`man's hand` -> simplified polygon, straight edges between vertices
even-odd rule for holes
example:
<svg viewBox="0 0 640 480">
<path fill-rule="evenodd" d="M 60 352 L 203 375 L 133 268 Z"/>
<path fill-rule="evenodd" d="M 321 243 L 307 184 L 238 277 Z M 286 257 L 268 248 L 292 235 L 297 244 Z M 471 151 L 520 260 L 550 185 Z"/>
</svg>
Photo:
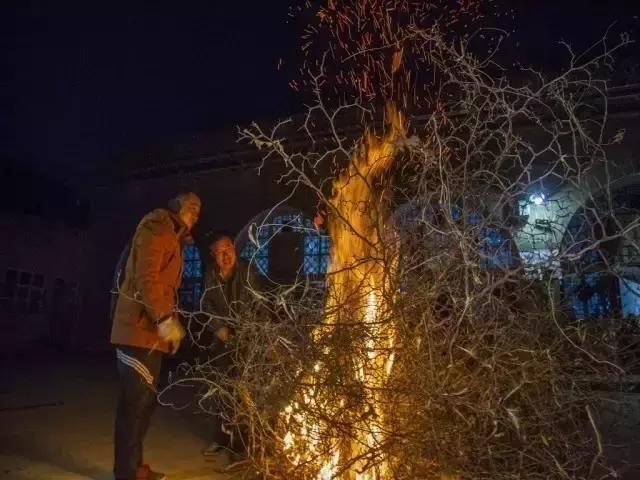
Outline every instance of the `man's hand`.
<svg viewBox="0 0 640 480">
<path fill-rule="evenodd" d="M 215 333 L 217 337 L 220 341 L 225 342 L 225 343 L 229 341 L 230 333 L 228 327 L 224 326 L 220 328 L 215 332 Z"/>
<path fill-rule="evenodd" d="M 158 335 L 164 340 L 169 343 L 171 353 L 174 354 L 178 351 L 180 344 L 185 335 L 185 331 L 181 324 L 175 316 L 173 316 L 168 319 L 161 322 L 158 326 Z"/>
</svg>

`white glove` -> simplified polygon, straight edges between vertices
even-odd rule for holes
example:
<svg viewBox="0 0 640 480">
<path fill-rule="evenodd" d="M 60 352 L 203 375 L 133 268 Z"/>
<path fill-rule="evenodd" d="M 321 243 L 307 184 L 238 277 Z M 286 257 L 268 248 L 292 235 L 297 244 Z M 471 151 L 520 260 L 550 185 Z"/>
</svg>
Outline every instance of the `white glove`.
<svg viewBox="0 0 640 480">
<path fill-rule="evenodd" d="M 169 342 L 171 353 L 175 354 L 179 348 L 181 342 L 185 335 L 185 330 L 175 316 L 171 316 L 170 318 L 161 322 L 158 326 L 158 334 L 164 341 Z"/>
</svg>

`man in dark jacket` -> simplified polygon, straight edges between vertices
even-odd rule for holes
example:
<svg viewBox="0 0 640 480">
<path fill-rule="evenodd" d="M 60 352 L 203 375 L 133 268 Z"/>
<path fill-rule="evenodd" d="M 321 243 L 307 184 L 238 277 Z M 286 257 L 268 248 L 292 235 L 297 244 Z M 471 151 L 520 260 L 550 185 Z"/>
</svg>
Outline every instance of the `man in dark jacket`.
<svg viewBox="0 0 640 480">
<path fill-rule="evenodd" d="M 201 204 L 200 199 L 194 193 L 184 193 L 169 202 L 169 209 L 156 209 L 145 216 L 138 225 L 134 234 L 119 288 L 113 316 L 111 342 L 116 348 L 117 362 L 121 388 L 116 415 L 114 446 L 114 473 L 116 480 L 165 480 L 165 475 L 152 471 L 148 465 L 143 463 L 143 442 L 156 401 L 156 390 L 163 354 L 176 352 L 184 335 L 184 330 L 179 322 L 176 310 L 183 266 L 182 253 L 184 237 L 198 220 Z"/>
<path fill-rule="evenodd" d="M 234 332 L 234 323 L 242 310 L 247 308 L 254 298 L 253 291 L 261 290 L 261 282 L 259 276 L 255 274 L 248 264 L 238 258 L 233 241 L 228 234 L 219 234 L 212 239 L 209 246 L 212 261 L 205 275 L 205 291 L 202 301 L 202 310 L 211 316 L 207 327 L 216 334 L 207 353 L 219 375 L 229 377 L 233 375 L 233 360 L 230 346 Z M 206 456 L 214 455 L 223 448 L 227 448 L 231 454 L 232 460 L 236 460 L 244 453 L 239 431 L 234 432 L 224 426 L 221 416 L 226 416 L 231 412 L 225 412 L 225 405 L 218 405 L 219 415 L 215 427 L 213 443 L 202 452 Z"/>
</svg>

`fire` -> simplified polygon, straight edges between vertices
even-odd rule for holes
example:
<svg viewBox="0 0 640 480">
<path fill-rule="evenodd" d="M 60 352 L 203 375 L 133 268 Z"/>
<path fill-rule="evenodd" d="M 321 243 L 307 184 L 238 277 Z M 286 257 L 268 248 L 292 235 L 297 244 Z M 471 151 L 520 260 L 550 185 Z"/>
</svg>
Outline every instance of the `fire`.
<svg viewBox="0 0 640 480">
<path fill-rule="evenodd" d="M 327 295 L 323 322 L 313 333 L 315 340 L 321 341 L 332 335 L 344 334 L 348 343 L 337 361 L 344 377 L 340 385 L 333 385 L 327 380 L 333 367 L 321 361 L 316 363 L 293 400 L 280 414 L 287 431 L 282 440 L 283 450 L 294 465 L 304 468 L 319 480 L 341 479 L 348 480 L 382 480 L 387 477 L 388 463 L 384 455 L 385 429 L 384 388 L 393 368 L 395 333 L 392 323 L 386 320 L 392 292 L 391 283 L 394 269 L 381 237 L 386 211 L 384 197 L 375 186 L 390 166 L 396 153 L 398 140 L 404 137 L 406 129 L 403 115 L 392 107 L 387 107 L 389 128 L 381 139 L 366 131 L 360 146 L 345 171 L 335 180 L 330 204 L 334 213 L 329 228 L 332 240 L 330 264 L 327 279 Z M 346 390 L 358 392 L 357 404 Z M 326 358 L 331 357 L 330 347 L 325 347 Z"/>
</svg>

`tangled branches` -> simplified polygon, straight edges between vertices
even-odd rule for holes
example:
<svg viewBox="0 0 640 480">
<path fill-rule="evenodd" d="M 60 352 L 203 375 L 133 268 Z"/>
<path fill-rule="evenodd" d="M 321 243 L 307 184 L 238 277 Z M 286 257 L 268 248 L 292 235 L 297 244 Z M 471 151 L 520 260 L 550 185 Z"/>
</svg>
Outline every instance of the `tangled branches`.
<svg viewBox="0 0 640 480">
<path fill-rule="evenodd" d="M 310 191 L 328 208 L 332 258 L 322 287 L 304 280 L 255 293 L 255 301 L 225 319 L 235 328 L 234 375 L 223 377 L 207 363 L 192 365 L 189 375 L 205 384 L 203 399 L 221 396 L 228 405 L 226 423 L 237 426 L 257 469 L 269 478 L 436 479 L 589 478 L 607 473 L 595 419 L 590 379 L 619 374 L 606 339 L 582 322 L 575 323 L 557 297 L 559 277 L 596 253 L 605 261 L 612 258 L 602 246 L 625 240 L 638 226 L 637 215 L 621 218 L 608 193 L 614 165 L 606 159 L 606 147 L 620 138 L 607 132 L 607 85 L 596 74 L 628 40 L 611 47 L 604 40 L 590 57 L 571 55 L 567 70 L 550 80 L 530 70 L 528 80 L 515 86 L 505 77 L 495 77 L 495 62 L 469 54 L 472 35 L 453 42 L 437 28 L 422 28 L 412 15 L 404 18 L 401 43 L 435 73 L 429 90 L 437 102 L 411 103 L 425 108 L 405 119 L 407 90 L 380 83 L 379 95 L 389 102 L 383 115 L 366 89 L 333 106 L 324 98 L 325 63 L 311 76 L 315 100 L 298 127 L 307 142 L 290 142 L 291 122 L 280 123 L 267 132 L 255 124 L 240 134 L 264 152 L 265 161 L 281 161 L 285 171 L 280 181 Z M 555 209 L 542 230 L 525 225 L 519 211 L 543 187 Z M 547 252 L 535 273 L 518 253 L 517 246 Z M 569 228 L 578 204 L 592 235 Z M 330 3 L 332 17 L 342 22 L 359 13 Z M 397 48 L 380 68 L 400 73 Z M 405 68 L 402 81 L 410 85 L 413 78 Z M 605 190 L 593 188 L 599 178 Z"/>
</svg>

